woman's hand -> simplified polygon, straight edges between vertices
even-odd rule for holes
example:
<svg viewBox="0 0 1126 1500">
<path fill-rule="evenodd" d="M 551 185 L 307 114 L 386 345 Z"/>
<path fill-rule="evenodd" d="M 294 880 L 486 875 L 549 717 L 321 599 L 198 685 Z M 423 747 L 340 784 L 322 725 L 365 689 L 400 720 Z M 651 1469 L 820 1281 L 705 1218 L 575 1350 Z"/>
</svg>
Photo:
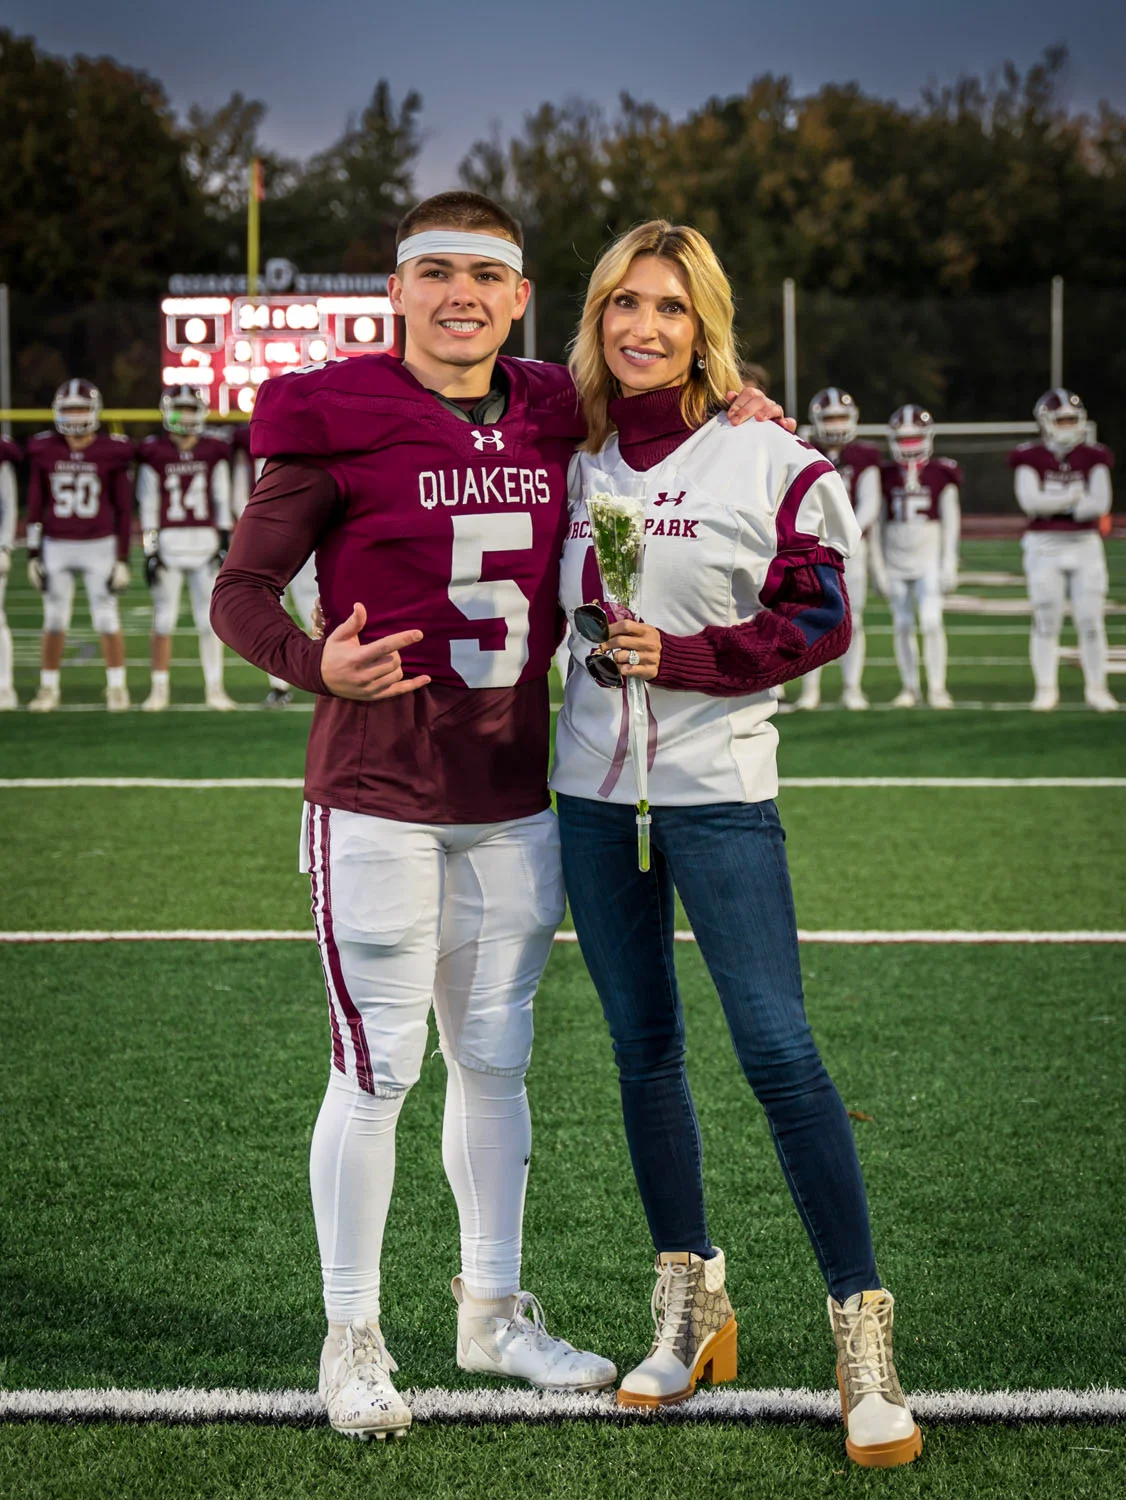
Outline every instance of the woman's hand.
<svg viewBox="0 0 1126 1500">
<path fill-rule="evenodd" d="M 650 681 L 657 675 L 661 654 L 661 644 L 660 633 L 656 628 L 634 620 L 622 620 L 609 625 L 610 640 L 604 649 L 604 654 L 612 655 L 623 676 L 634 676 Z M 631 651 L 637 652 L 638 662 L 632 665 L 628 657 Z"/>
<path fill-rule="evenodd" d="M 747 420 L 766 421 L 779 420 L 781 425 L 791 433 L 796 431 L 796 420 L 785 417 L 783 407 L 764 394 L 755 384 L 747 383 L 740 392 L 727 392 L 727 399 L 730 403 L 727 414 L 732 424 L 736 426 Z"/>
<path fill-rule="evenodd" d="M 331 694 L 349 699 L 370 702 L 400 696 L 428 685 L 431 679 L 427 676 L 404 679 L 399 651 L 422 640 L 423 633 L 418 630 L 407 630 L 363 645 L 358 638 L 366 622 L 366 608 L 360 603 L 355 603 L 352 615 L 334 630 L 326 640 L 321 659 L 321 678 Z"/>
</svg>

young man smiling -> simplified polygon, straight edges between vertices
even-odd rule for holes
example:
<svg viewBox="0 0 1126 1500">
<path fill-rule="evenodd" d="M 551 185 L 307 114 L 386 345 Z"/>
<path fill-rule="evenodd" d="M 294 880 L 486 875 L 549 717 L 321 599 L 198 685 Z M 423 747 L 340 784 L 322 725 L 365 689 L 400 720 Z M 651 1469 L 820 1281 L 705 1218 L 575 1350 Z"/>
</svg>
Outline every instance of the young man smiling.
<svg viewBox="0 0 1126 1500">
<path fill-rule="evenodd" d="M 369 356 L 274 380 L 261 389 L 252 424 L 252 452 L 267 461 L 215 588 L 212 618 L 220 636 L 253 663 L 317 695 L 307 754 L 302 848 L 329 999 L 333 1067 L 311 1145 L 311 1182 L 329 1328 L 321 1359 L 321 1387 L 334 1428 L 357 1437 L 405 1432 L 411 1413 L 390 1380 L 395 1367 L 380 1331 L 380 1253 L 394 1170 L 394 1133 L 404 1097 L 420 1074 L 432 1004 L 448 1076 L 442 1155 L 461 1221 L 461 1274 L 455 1278 L 458 1365 L 555 1389 L 596 1390 L 617 1378 L 613 1363 L 547 1334 L 537 1299 L 520 1289 L 521 1226 L 531 1135 L 524 1079 L 532 1044 L 532 999 L 564 909 L 557 834 L 546 784 L 550 719 L 547 673 L 559 632 L 558 567 L 565 526 L 567 464 L 586 430 L 565 368 L 497 357 L 528 299 L 519 224 L 491 200 L 458 191 L 424 201 L 402 221 L 390 298 L 407 323 L 404 359 Z M 314 550 L 326 638 L 310 641 L 281 608 L 280 592 Z"/>
</svg>

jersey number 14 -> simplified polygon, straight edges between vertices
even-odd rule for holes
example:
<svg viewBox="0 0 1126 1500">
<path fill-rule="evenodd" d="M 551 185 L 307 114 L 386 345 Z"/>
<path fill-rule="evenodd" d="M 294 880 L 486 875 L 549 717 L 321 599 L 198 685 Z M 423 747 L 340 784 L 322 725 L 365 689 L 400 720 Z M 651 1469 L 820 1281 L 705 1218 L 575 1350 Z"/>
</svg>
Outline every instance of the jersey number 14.
<svg viewBox="0 0 1126 1500">
<path fill-rule="evenodd" d="M 188 514 L 201 523 L 209 521 L 209 495 L 206 475 L 201 472 L 192 475 L 186 489 L 179 474 L 166 474 L 164 484 L 167 500 L 166 518 L 169 522 L 178 523 L 187 519 Z"/>
</svg>

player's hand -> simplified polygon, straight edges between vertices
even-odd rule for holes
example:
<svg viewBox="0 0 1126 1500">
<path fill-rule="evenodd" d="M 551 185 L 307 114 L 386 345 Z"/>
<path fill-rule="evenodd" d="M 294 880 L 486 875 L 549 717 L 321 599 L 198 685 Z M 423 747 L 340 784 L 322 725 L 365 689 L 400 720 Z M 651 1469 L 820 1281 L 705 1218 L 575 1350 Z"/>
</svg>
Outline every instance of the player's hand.
<svg viewBox="0 0 1126 1500">
<path fill-rule="evenodd" d="M 42 594 L 46 592 L 48 584 L 47 575 L 39 554 L 29 554 L 27 566 L 29 584 Z"/>
<path fill-rule="evenodd" d="M 11 565 L 11 553 L 9 547 L 0 547 L 0 578 L 9 575 Z"/>
<path fill-rule="evenodd" d="M 651 681 L 657 674 L 661 656 L 661 640 L 659 630 L 636 620 L 620 620 L 610 625 L 609 632 L 610 639 L 603 653 L 612 655 L 623 676 L 634 676 Z M 637 664 L 631 665 L 628 658 L 631 650 L 637 653 L 639 660 Z"/>
<path fill-rule="evenodd" d="M 431 680 L 429 676 L 404 679 L 399 651 L 424 638 L 420 630 L 407 630 L 363 645 L 358 638 L 367 620 L 366 608 L 357 602 L 350 617 L 334 630 L 325 642 L 321 660 L 321 677 L 330 694 L 367 703 L 397 697 L 427 686 Z"/>
<path fill-rule="evenodd" d="M 956 568 L 955 569 L 943 570 L 940 574 L 940 589 L 943 595 L 950 595 L 954 594 L 958 586 L 958 576 Z"/>
<path fill-rule="evenodd" d="M 727 414 L 732 425 L 736 426 L 748 420 L 765 421 L 779 420 L 786 430 L 792 433 L 796 431 L 795 419 L 785 417 L 783 408 L 754 385 L 748 382 L 739 392 L 728 392 L 726 398 L 730 403 Z"/>
<path fill-rule="evenodd" d="M 230 547 L 231 534 L 230 530 L 224 529 L 218 529 L 218 545 L 213 560 L 221 566 L 227 555 Z"/>
<path fill-rule="evenodd" d="M 128 563 L 122 560 L 116 560 L 106 583 L 110 593 L 116 596 L 125 593 L 129 587 L 131 575 Z"/>
<path fill-rule="evenodd" d="M 145 556 L 145 577 L 147 586 L 152 589 L 164 570 L 164 566 L 158 553 L 153 553 Z"/>
<path fill-rule="evenodd" d="M 326 621 L 319 594 L 314 602 L 311 614 L 310 626 L 312 637 L 319 640 L 324 638 Z"/>
<path fill-rule="evenodd" d="M 886 573 L 878 569 L 871 569 L 870 576 L 872 586 L 876 594 L 886 601 L 889 597 L 889 581 Z"/>
</svg>

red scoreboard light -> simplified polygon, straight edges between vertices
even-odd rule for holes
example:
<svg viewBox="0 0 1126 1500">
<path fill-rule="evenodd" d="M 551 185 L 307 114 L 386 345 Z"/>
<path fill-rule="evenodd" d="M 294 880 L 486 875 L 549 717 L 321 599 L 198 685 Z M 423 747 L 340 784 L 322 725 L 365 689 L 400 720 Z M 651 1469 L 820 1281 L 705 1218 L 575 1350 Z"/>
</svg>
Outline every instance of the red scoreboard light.
<svg viewBox="0 0 1126 1500">
<path fill-rule="evenodd" d="M 274 375 L 329 360 L 379 352 L 400 352 L 399 322 L 387 297 L 376 295 L 266 295 L 253 297 L 171 296 L 162 299 L 162 385 L 188 384 L 207 391 L 210 409 L 217 414 L 252 411 L 257 387 Z"/>
</svg>

